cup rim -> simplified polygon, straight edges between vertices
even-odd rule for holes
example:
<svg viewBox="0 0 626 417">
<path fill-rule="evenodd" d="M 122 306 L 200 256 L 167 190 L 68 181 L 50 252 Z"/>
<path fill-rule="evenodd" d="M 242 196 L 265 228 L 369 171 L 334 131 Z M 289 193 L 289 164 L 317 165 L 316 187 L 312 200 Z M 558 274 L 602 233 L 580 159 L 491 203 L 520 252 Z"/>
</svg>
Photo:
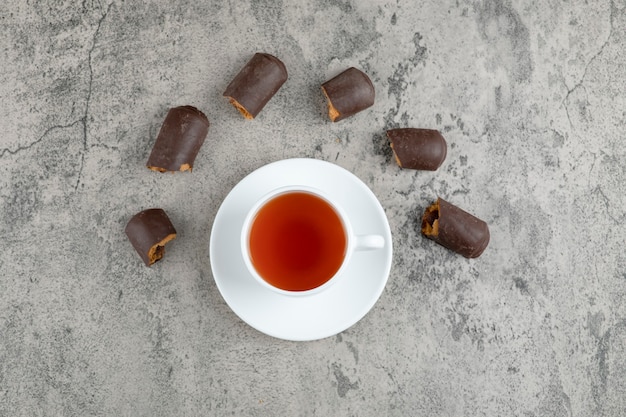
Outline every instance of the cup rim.
<svg viewBox="0 0 626 417">
<path fill-rule="evenodd" d="M 350 222 L 344 210 L 331 198 L 323 191 L 317 188 L 305 185 L 290 185 L 279 187 L 267 193 L 257 200 L 248 212 L 243 223 L 240 240 L 241 246 L 241 254 L 248 271 L 254 278 L 258 282 L 264 287 L 282 295 L 300 297 L 313 295 L 322 292 L 336 283 L 342 275 L 351 257 L 353 250 L 354 236 Z M 291 192 L 306 192 L 321 198 L 332 207 L 337 214 L 343 226 L 346 239 L 346 248 L 342 263 L 336 272 L 326 281 L 322 284 L 314 288 L 308 290 L 296 291 L 287 290 L 276 287 L 267 282 L 256 270 L 252 264 L 250 254 L 249 235 L 254 219 L 261 208 L 272 199 Z"/>
</svg>

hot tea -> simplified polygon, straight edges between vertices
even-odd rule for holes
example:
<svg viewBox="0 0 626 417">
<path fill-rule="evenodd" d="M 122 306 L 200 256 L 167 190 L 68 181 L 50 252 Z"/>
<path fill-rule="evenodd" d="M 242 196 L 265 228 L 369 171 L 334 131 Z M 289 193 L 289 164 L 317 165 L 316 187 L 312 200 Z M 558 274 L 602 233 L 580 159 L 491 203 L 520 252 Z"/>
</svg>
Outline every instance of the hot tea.
<svg viewBox="0 0 626 417">
<path fill-rule="evenodd" d="M 347 249 L 347 236 L 341 218 L 332 206 L 322 198 L 308 192 L 298 191 L 290 191 L 273 197 L 260 208 L 252 222 L 249 235 L 249 252 L 252 264 L 260 276 L 272 286 L 289 291 L 304 291 L 319 287 L 332 278 L 342 265 Z"/>
</svg>

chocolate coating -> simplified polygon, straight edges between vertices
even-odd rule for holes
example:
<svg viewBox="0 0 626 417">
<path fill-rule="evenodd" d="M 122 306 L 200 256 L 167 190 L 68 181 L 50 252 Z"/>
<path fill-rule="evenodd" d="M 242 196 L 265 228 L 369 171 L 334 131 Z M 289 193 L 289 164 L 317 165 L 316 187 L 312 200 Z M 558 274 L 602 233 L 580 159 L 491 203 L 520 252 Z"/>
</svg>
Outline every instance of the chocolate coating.
<svg viewBox="0 0 626 417">
<path fill-rule="evenodd" d="M 192 171 L 195 159 L 208 133 L 209 125 L 208 118 L 197 108 L 190 106 L 183 106 L 170 109 L 163 123 L 147 162 L 147 167 L 152 170 L 161 172 L 170 171 Z"/>
<path fill-rule="evenodd" d="M 433 171 L 438 169 L 446 158 L 447 152 L 447 145 L 445 140 L 439 131 L 430 129 L 404 128 L 393 129 L 386 132 L 397 163 L 400 167 L 405 168 L 419 170 L 428 170 Z"/>
<path fill-rule="evenodd" d="M 277 57 L 264 53 L 256 53 L 246 65 L 240 71 L 227 87 L 222 96 L 229 98 L 230 102 L 248 119 L 254 119 L 267 103 L 287 80 L 288 76 L 285 66 Z"/>
<path fill-rule="evenodd" d="M 322 84 L 321 88 L 327 99 L 328 103 L 328 111 L 331 121 L 336 122 L 353 115 L 373 105 L 375 98 L 375 92 L 373 84 L 367 75 L 358 69 L 351 67 L 338 75 Z"/>
<path fill-rule="evenodd" d="M 168 242 L 176 237 L 176 231 L 173 226 L 165 211 L 159 208 L 152 208 L 140 212 L 133 216 L 126 225 L 125 232 L 131 243 L 147 267 L 151 265 L 162 258 L 165 252 L 164 246 Z"/>
<path fill-rule="evenodd" d="M 422 218 L 422 233 L 439 244 L 467 258 L 475 258 L 481 255 L 489 243 L 490 237 L 488 226 L 485 222 L 448 202 L 440 198 L 437 201 L 426 209 Z"/>
</svg>

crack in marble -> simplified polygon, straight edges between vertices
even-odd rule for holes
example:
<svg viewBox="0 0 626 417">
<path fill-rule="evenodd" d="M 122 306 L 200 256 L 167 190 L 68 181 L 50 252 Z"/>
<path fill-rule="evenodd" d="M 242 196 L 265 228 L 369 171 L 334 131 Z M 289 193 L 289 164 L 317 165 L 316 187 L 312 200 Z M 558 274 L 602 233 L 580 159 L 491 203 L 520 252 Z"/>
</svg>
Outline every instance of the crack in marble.
<svg viewBox="0 0 626 417">
<path fill-rule="evenodd" d="M 88 52 L 87 60 L 89 71 L 89 75 L 88 88 L 84 112 L 81 120 L 83 125 L 82 134 L 83 150 L 81 154 L 81 159 L 76 184 L 73 191 L 77 191 L 78 187 L 80 184 L 84 163 L 85 155 L 88 149 L 87 143 L 88 129 L 88 120 L 90 103 L 92 94 L 93 78 L 93 74 L 92 55 L 97 45 L 97 39 L 103 22 L 107 16 L 113 4 L 114 3 L 110 3 L 98 22 L 96 29 L 92 38 L 92 45 Z"/>
<path fill-rule="evenodd" d="M 609 34 L 597 52 L 590 58 L 586 64 L 580 80 L 570 89 L 564 81 L 564 84 L 567 90 L 567 93 L 561 102 L 559 107 L 563 106 L 565 110 L 569 124 L 573 129 L 573 124 L 570 116 L 568 107 L 565 103 L 569 101 L 569 97 L 578 89 L 582 87 L 590 66 L 604 51 L 614 33 L 614 21 L 615 17 L 614 15 L 616 8 L 613 0 L 612 0 L 610 4 L 609 27 Z"/>
<path fill-rule="evenodd" d="M 599 195 L 603 201 L 605 207 L 606 213 L 607 216 L 617 225 L 621 224 L 620 223 L 616 218 L 612 216 L 609 210 L 610 208 L 610 201 L 602 189 L 600 185 L 597 185 L 591 192 L 592 194 Z"/>
<path fill-rule="evenodd" d="M 593 160 L 591 164 L 591 166 L 587 175 L 587 185 L 590 186 L 591 186 L 591 176 L 597 160 L 597 154 L 593 152 L 590 152 L 592 156 L 593 154 Z"/>
<path fill-rule="evenodd" d="M 90 149 L 95 148 L 103 148 L 107 150 L 114 151 L 119 151 L 120 148 L 117 146 L 113 146 L 102 143 L 95 143 L 90 145 Z"/>
<path fill-rule="evenodd" d="M 83 121 L 80 119 L 75 121 L 68 124 L 62 125 L 60 124 L 54 125 L 45 130 L 43 134 L 38 138 L 32 142 L 27 145 L 19 146 L 13 150 L 7 147 L 1 150 L 0 155 L 0 159 L 6 154 L 15 155 L 21 152 L 29 149 L 35 146 L 40 143 L 53 131 L 59 129 L 59 130 L 69 128 Z"/>
</svg>

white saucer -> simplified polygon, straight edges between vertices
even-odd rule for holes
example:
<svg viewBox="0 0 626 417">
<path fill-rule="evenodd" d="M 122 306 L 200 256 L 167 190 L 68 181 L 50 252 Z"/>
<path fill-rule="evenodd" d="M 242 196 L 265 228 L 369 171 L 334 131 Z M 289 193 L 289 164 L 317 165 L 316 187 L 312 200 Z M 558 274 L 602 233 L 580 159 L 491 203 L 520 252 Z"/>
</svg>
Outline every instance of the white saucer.
<svg viewBox="0 0 626 417">
<path fill-rule="evenodd" d="M 298 341 L 321 339 L 341 332 L 358 322 L 371 309 L 382 293 L 390 272 L 392 257 L 392 241 L 390 229 L 384 210 L 371 190 L 359 179 L 347 170 L 328 162 L 312 159 L 299 158 L 279 161 L 262 167 L 248 175 L 235 186 L 224 200 L 216 216 L 212 229 L 210 241 L 210 255 L 212 272 L 217 286 L 225 301 L 240 318 L 254 328 L 268 335 L 282 339 Z M 385 246 L 381 249 L 354 253 L 341 279 L 323 292 L 309 296 L 295 297 L 281 295 L 263 287 L 252 277 L 246 267 L 241 253 L 240 236 L 245 217 L 255 202 L 269 191 L 287 185 L 303 185 L 322 189 L 341 205 L 350 219 L 355 234 L 379 234 L 385 238 Z"/>
</svg>

